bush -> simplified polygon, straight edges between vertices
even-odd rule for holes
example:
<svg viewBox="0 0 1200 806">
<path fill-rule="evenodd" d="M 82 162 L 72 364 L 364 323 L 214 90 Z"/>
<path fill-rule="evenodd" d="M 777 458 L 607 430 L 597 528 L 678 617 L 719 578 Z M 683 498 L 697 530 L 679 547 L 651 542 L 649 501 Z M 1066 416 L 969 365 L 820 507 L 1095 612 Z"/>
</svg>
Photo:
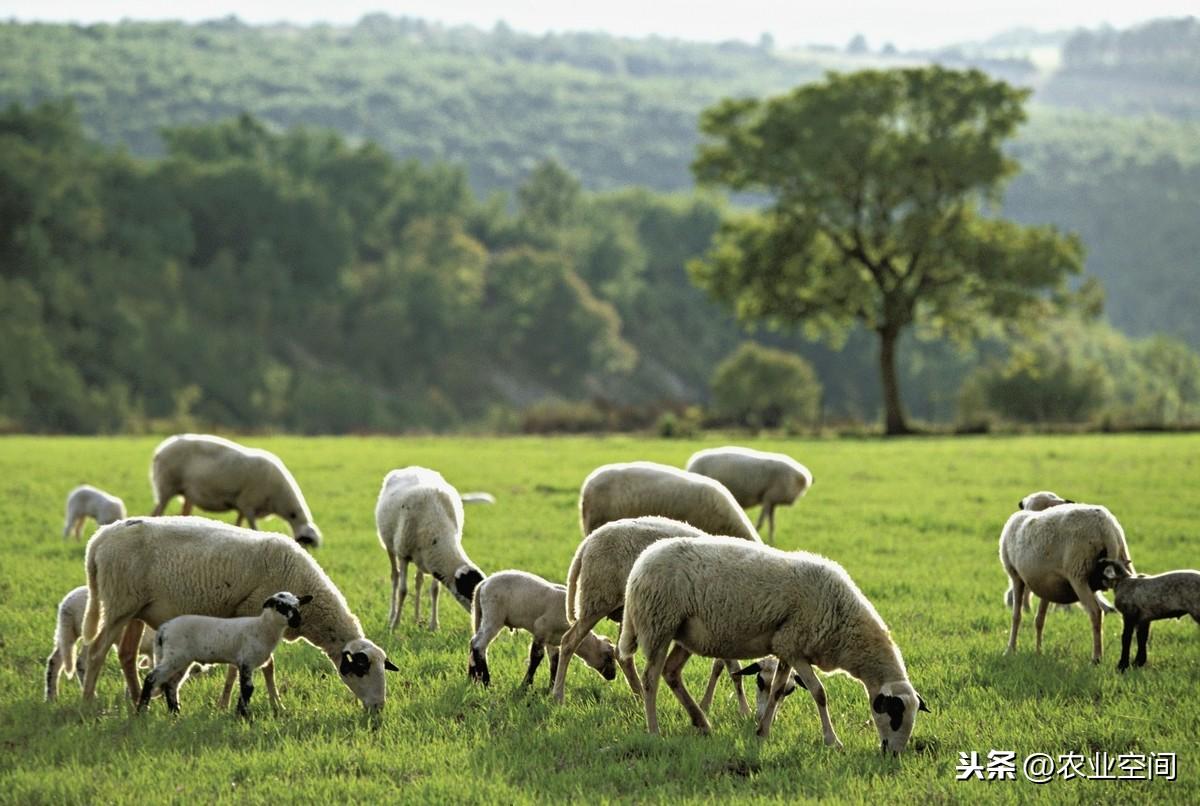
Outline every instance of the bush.
<svg viewBox="0 0 1200 806">
<path fill-rule="evenodd" d="M 751 428 L 776 428 L 786 425 L 790 427 L 814 425 L 819 417 L 822 387 L 812 366 L 799 356 L 750 342 L 746 342 L 717 366 L 712 378 L 713 412 L 718 418 Z"/>
</svg>

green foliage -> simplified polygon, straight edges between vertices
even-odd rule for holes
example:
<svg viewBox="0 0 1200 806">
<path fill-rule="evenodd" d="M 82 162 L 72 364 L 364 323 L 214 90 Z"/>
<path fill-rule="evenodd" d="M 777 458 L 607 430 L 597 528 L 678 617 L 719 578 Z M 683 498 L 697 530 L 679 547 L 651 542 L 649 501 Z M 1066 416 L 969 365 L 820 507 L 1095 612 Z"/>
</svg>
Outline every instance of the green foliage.
<svg viewBox="0 0 1200 806">
<path fill-rule="evenodd" d="M 811 366 L 803 359 L 795 355 L 747 342 L 716 366 L 712 380 L 713 413 L 719 418 L 752 428 L 775 428 L 795 425 L 812 426 L 820 415 L 822 386 Z"/>
<path fill-rule="evenodd" d="M 805 324 L 813 333 L 840 336 L 856 321 L 879 335 L 887 433 L 908 431 L 900 396 L 894 356 L 899 334 L 915 323 L 967 341 L 995 318 L 1016 318 L 1040 305 L 1039 291 L 1061 285 L 1066 275 L 1081 270 L 1082 248 L 1077 239 L 1062 237 L 1051 227 L 1025 227 L 986 214 L 981 205 L 998 198 L 1000 185 L 1017 167 L 999 147 L 1024 119 L 1023 103 L 1028 94 L 974 71 L 958 72 L 935 67 L 829 75 L 824 82 L 802 86 L 783 96 L 765 100 L 729 99 L 703 113 L 701 128 L 710 140 L 702 145 L 693 169 L 700 181 L 769 195 L 772 203 L 762 214 L 749 214 L 724 225 L 707 259 L 691 264 L 696 281 L 735 309 L 740 319 L 783 327 Z"/>
</svg>

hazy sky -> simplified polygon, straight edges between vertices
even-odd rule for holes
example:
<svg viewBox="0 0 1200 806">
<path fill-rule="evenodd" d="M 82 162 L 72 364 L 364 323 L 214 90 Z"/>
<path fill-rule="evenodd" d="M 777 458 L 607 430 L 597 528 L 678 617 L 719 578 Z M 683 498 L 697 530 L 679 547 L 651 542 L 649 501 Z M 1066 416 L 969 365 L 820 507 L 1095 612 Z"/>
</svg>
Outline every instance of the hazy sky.
<svg viewBox="0 0 1200 806">
<path fill-rule="evenodd" d="M 344 0 L 337 2 L 306 0 L 174 0 L 168 4 L 158 0 L 5 0 L 0 6 L 0 18 L 53 21 L 114 21 L 124 18 L 205 20 L 234 14 L 246 22 L 352 22 L 373 11 L 490 28 L 500 18 L 517 30 L 540 32 L 548 30 L 601 30 L 623 35 L 640 36 L 654 33 L 688 39 L 716 40 L 734 38 L 752 40 L 769 31 L 780 45 L 811 43 L 843 44 L 858 32 L 865 34 L 873 48 L 889 41 L 902 48 L 916 48 L 982 38 L 1020 25 L 1046 30 L 1108 24 L 1121 27 L 1155 17 L 1196 14 L 1197 0 L 1148 0 L 1116 2 L 1109 0 L 1014 0 L 978 2 L 971 0 L 797 0 L 736 0 L 722 3 L 673 0 L 610 0 L 577 5 L 569 0 L 505 0 L 491 3 L 478 0 L 411 0 L 402 3 L 383 0 Z"/>
</svg>

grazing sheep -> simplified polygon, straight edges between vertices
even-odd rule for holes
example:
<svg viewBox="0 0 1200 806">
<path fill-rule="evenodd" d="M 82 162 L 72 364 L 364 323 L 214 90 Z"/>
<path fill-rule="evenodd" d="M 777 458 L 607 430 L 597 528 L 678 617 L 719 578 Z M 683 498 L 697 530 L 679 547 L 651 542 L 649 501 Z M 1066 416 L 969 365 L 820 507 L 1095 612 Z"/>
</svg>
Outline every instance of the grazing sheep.
<svg viewBox="0 0 1200 806">
<path fill-rule="evenodd" d="M 123 500 L 92 486 L 84 484 L 77 487 L 70 492 L 67 498 L 65 523 L 62 538 L 66 540 L 73 528 L 76 540 L 80 539 L 85 520 L 90 517 L 96 520 L 98 526 L 106 525 L 126 517 L 126 510 Z"/>
<path fill-rule="evenodd" d="M 58 605 L 55 634 L 55 648 L 46 660 L 45 689 L 45 701 L 50 702 L 57 698 L 59 676 L 64 672 L 68 678 L 76 677 L 81 687 L 86 666 L 83 654 L 76 655 L 76 643 L 81 636 L 88 597 L 87 586 L 79 586 L 68 593 Z M 153 651 L 154 630 L 150 629 L 144 631 L 138 650 L 139 656 L 150 658 Z"/>
<path fill-rule="evenodd" d="M 580 512 L 582 531 L 585 537 L 604 524 L 620 519 L 644 516 L 659 516 L 685 522 L 709 534 L 731 536 L 761 542 L 758 533 L 731 493 L 721 483 L 704 476 L 653 462 L 633 462 L 604 465 L 595 470 L 584 480 L 580 495 Z"/>
<path fill-rule="evenodd" d="M 262 605 L 263 612 L 257 617 L 220 618 L 196 615 L 185 615 L 172 618 L 161 624 L 155 639 L 156 666 L 145 676 L 138 706 L 138 713 L 145 711 L 156 688 L 161 687 L 169 710 L 173 713 L 179 713 L 177 690 L 194 662 L 231 664 L 239 671 L 240 695 L 237 705 L 237 714 L 247 718 L 249 701 L 253 691 L 252 676 L 255 669 L 265 666 L 270 659 L 286 628 L 299 629 L 302 623 L 301 608 L 312 600 L 312 595 L 305 595 L 298 598 L 287 590 L 271 595 Z"/>
<path fill-rule="evenodd" d="M 1035 623 L 1036 649 L 1040 653 L 1046 611 L 1051 602 L 1067 604 L 1079 601 L 1090 616 L 1093 635 L 1093 662 L 1099 663 L 1102 651 L 1102 631 L 1103 607 L 1095 592 L 1103 586 L 1100 561 L 1107 559 L 1129 563 L 1129 555 L 1123 530 L 1113 515 L 1103 506 L 1069 503 L 1054 504 L 1043 509 L 1030 509 L 1027 502 L 1025 508 L 1011 515 L 1003 528 L 999 542 L 999 557 L 1012 585 L 1012 596 L 1007 598 L 1013 613 L 1007 652 L 1014 652 L 1026 590 L 1041 597 Z"/>
<path fill-rule="evenodd" d="M 385 670 L 397 670 L 378 646 L 365 638 L 360 624 L 338 589 L 320 567 L 296 542 L 279 534 L 256 532 L 204 518 L 165 517 L 127 520 L 100 529 L 88 543 L 85 561 L 90 596 L 84 623 L 84 640 L 89 642 L 84 699 L 94 699 L 96 683 L 107 649 L 120 637 L 118 651 L 130 696 L 136 700 L 142 688 L 132 661 L 143 623 L 155 628 L 173 617 L 186 614 L 226 617 L 258 615 L 260 603 L 279 590 L 302 591 L 314 597 L 299 629 L 286 628 L 284 640 L 303 639 L 322 649 L 341 674 L 341 679 L 370 712 L 381 710 L 386 698 Z"/>
<path fill-rule="evenodd" d="M 662 675 L 701 733 L 708 733 L 709 723 L 684 686 L 681 669 L 692 654 L 721 658 L 751 658 L 770 654 L 779 659 L 764 712 L 758 721 L 758 735 L 765 739 L 794 668 L 818 706 L 826 745 L 841 746 L 828 715 L 825 691 L 812 666 L 829 671 L 841 669 L 864 683 L 883 751 L 902 752 L 911 733 L 917 710 L 928 710 L 910 682 L 901 656 L 879 614 L 840 566 L 825 558 L 804 552 L 784 552 L 765 546 L 715 538 L 704 537 L 660 542 L 648 548 L 635 563 L 628 580 L 619 646 L 620 658 L 632 658 L 639 644 L 648 659 L 643 682 L 648 731 L 657 734 L 656 693 Z"/>
<path fill-rule="evenodd" d="M 407 567 L 409 562 L 415 563 L 415 620 L 420 623 L 420 596 L 425 573 L 432 574 L 429 629 L 436 630 L 438 626 L 438 582 L 444 584 L 459 603 L 470 613 L 473 591 L 485 576 L 464 552 L 461 545 L 464 518 L 462 500 L 457 491 L 436 471 L 414 466 L 390 471 L 383 481 L 375 512 L 379 540 L 388 555 L 391 567 L 392 595 L 388 629 L 394 631 L 407 591 Z"/>
<path fill-rule="evenodd" d="M 1102 564 L 1105 585 L 1115 590 L 1115 607 L 1123 615 L 1122 652 L 1117 668 L 1122 673 L 1128 668 L 1131 640 L 1136 630 L 1138 638 L 1138 650 L 1132 665 L 1140 667 L 1146 664 L 1150 625 L 1152 621 L 1169 618 L 1180 618 L 1189 615 L 1200 625 L 1200 572 L 1193 570 L 1181 570 L 1154 575 L 1134 574 L 1132 568 L 1118 561 L 1104 560 Z"/>
<path fill-rule="evenodd" d="M 296 541 L 307 546 L 319 547 L 322 538 L 298 484 L 280 459 L 268 451 L 249 448 L 219 437 L 208 435 L 184 434 L 168 438 L 156 448 L 151 465 L 151 481 L 156 503 L 152 516 L 161 516 L 170 500 L 179 493 L 184 497 L 182 515 L 189 515 L 193 505 L 211 512 L 238 511 L 237 526 L 245 519 L 251 529 L 257 529 L 256 519 L 274 514 L 288 521 Z"/>
<path fill-rule="evenodd" d="M 732 674 L 741 677 L 754 674 L 756 685 L 756 719 L 761 720 L 766 712 L 769 701 L 769 694 L 772 682 L 778 666 L 778 661 L 773 657 L 767 656 L 743 667 Z M 784 689 L 780 695 L 780 699 L 786 698 L 798 688 L 805 689 L 805 684 L 798 674 L 793 672 L 791 679 L 786 681 Z"/>
<path fill-rule="evenodd" d="M 692 455 L 685 468 L 689 471 L 715 479 L 729 489 L 740 506 L 745 509 L 758 505 L 762 507 L 756 527 L 761 530 L 764 522 L 769 522 L 768 540 L 773 543 L 775 530 L 774 510 L 777 505 L 790 505 L 805 494 L 813 483 L 812 473 L 804 466 L 785 454 L 764 452 L 742 447 L 727 446 L 703 450 Z"/>
<path fill-rule="evenodd" d="M 566 588 L 562 585 L 553 584 L 538 576 L 521 571 L 511 570 L 492 574 L 475 588 L 473 603 L 473 622 L 475 633 L 470 642 L 469 678 L 487 686 L 491 682 L 487 661 L 487 648 L 503 627 L 524 629 L 532 634 L 528 667 L 522 686 L 530 686 L 548 644 L 550 648 L 550 685 L 554 683 L 559 660 L 559 645 L 569 626 L 566 617 Z M 581 658 L 608 681 L 616 677 L 615 652 L 611 641 L 589 632 L 578 645 L 577 651 Z"/>
<path fill-rule="evenodd" d="M 699 528 L 664 517 L 644 516 L 613 521 L 598 528 L 580 543 L 569 567 L 566 606 L 568 620 L 572 623 L 561 641 L 558 670 L 555 680 L 554 697 L 561 703 L 564 699 L 567 668 L 577 646 L 603 618 L 621 621 L 626 581 L 637 557 L 650 545 L 667 538 L 706 536 Z M 632 659 L 618 662 L 633 692 L 641 698 L 642 688 Z M 712 678 L 703 702 L 704 710 L 709 708 L 721 668 L 731 665 L 719 661 L 714 664 Z M 735 689 L 743 715 L 749 712 L 740 678 L 733 677 Z"/>
</svg>

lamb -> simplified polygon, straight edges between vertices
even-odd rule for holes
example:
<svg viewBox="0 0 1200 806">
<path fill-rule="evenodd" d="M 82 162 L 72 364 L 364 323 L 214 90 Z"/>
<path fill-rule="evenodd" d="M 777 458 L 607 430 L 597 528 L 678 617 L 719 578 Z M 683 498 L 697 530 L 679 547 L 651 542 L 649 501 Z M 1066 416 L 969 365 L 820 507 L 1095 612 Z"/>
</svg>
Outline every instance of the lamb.
<svg viewBox="0 0 1200 806">
<path fill-rule="evenodd" d="M 709 732 L 709 723 L 684 686 L 681 669 L 692 654 L 723 658 L 748 658 L 771 654 L 778 660 L 765 709 L 758 723 L 758 736 L 766 738 L 793 668 L 817 704 L 826 745 L 842 746 L 828 716 L 826 694 L 813 666 L 829 671 L 841 669 L 864 683 L 883 752 L 901 753 L 907 744 L 918 710 L 929 710 L 911 684 L 901 656 L 879 614 L 840 566 L 825 558 L 804 552 L 784 552 L 770 547 L 708 537 L 662 541 L 648 548 L 633 565 L 626 588 L 624 617 L 619 640 L 619 657 L 629 659 L 640 645 L 648 660 L 643 681 L 648 732 L 657 734 L 656 693 L 662 675 L 701 733 Z"/>
<path fill-rule="evenodd" d="M 1134 573 L 1132 568 L 1118 561 L 1102 560 L 1103 576 L 1106 587 L 1114 588 L 1116 609 L 1123 615 L 1122 652 L 1117 668 L 1121 673 L 1128 669 L 1131 639 L 1136 630 L 1138 638 L 1138 650 L 1132 665 L 1139 667 L 1144 666 L 1147 659 L 1147 648 L 1151 621 L 1188 615 L 1200 624 L 1200 572 L 1193 570 L 1179 570 L 1150 576 Z"/>
<path fill-rule="evenodd" d="M 766 711 L 769 700 L 769 694 L 772 682 L 778 666 L 778 661 L 773 657 L 767 656 L 745 666 L 732 674 L 738 677 L 754 674 L 756 685 L 756 719 L 761 720 Z M 780 695 L 780 699 L 786 698 L 798 688 L 806 688 L 803 680 L 799 675 L 793 672 L 791 678 L 786 681 L 784 689 Z"/>
<path fill-rule="evenodd" d="M 686 467 L 688 471 L 715 479 L 729 489 L 740 506 L 745 509 L 761 505 L 761 512 L 756 527 L 760 530 L 764 523 L 769 521 L 768 541 L 773 543 L 775 530 L 774 510 L 777 505 L 790 505 L 805 494 L 812 485 L 813 477 L 809 469 L 785 454 L 759 451 L 747 448 L 727 446 L 698 451 L 688 461 Z"/>
<path fill-rule="evenodd" d="M 524 629 L 532 634 L 528 667 L 522 686 L 527 687 L 532 684 L 536 670 L 544 655 L 546 645 L 550 646 L 550 684 L 554 683 L 559 660 L 559 645 L 569 626 L 566 617 L 566 588 L 535 575 L 512 569 L 491 575 L 475 588 L 473 603 L 473 622 L 475 633 L 470 642 L 469 678 L 486 686 L 491 682 L 487 660 L 487 648 L 503 627 Z M 616 677 L 615 650 L 610 640 L 588 632 L 578 644 L 577 651 L 582 659 L 609 681 Z"/>
<path fill-rule="evenodd" d="M 336 586 L 300 545 L 283 535 L 256 532 L 200 517 L 132 518 L 101 528 L 88 543 L 85 558 L 89 595 L 83 638 L 89 643 L 83 699 L 92 700 L 107 649 L 120 637 L 119 656 L 130 696 L 137 701 L 142 687 L 133 664 L 133 649 L 138 645 L 143 623 L 155 629 L 169 619 L 186 614 L 226 617 L 258 615 L 260 603 L 279 590 L 302 591 L 314 597 L 299 628 L 287 627 L 283 637 L 290 642 L 302 638 L 323 650 L 340 673 L 341 679 L 371 713 L 381 711 L 386 698 L 385 670 L 397 670 L 379 647 L 365 637 L 360 624 Z"/>
<path fill-rule="evenodd" d="M 376 521 L 379 540 L 388 555 L 391 569 L 392 593 L 388 630 L 394 632 L 407 591 L 407 567 L 409 562 L 415 562 L 415 620 L 420 623 L 420 597 L 425 572 L 434 576 L 430 591 L 430 630 L 438 629 L 438 582 L 444 584 L 459 603 L 471 613 L 473 591 L 485 576 L 462 550 L 461 542 L 464 519 L 462 497 L 437 471 L 415 466 L 391 471 L 385 476 L 376 507 Z"/>
<path fill-rule="evenodd" d="M 643 516 L 661 516 L 688 523 L 709 534 L 730 536 L 762 542 L 756 530 L 729 490 L 713 479 L 665 465 L 649 462 L 603 465 L 592 472 L 582 484 L 579 504 L 582 530 L 585 537 L 604 524 L 624 518 Z"/>
<path fill-rule="evenodd" d="M 626 581 L 637 557 L 649 546 L 660 540 L 676 537 L 700 537 L 706 534 L 701 530 L 682 522 L 662 517 L 644 516 L 610 522 L 595 530 L 580 543 L 569 567 L 567 587 L 566 613 L 571 625 L 561 640 L 557 674 L 555 678 L 554 696 L 560 703 L 564 700 L 567 669 L 574 651 L 600 620 L 607 617 L 615 621 L 621 621 Z M 642 687 L 632 660 L 618 661 L 633 693 L 641 697 Z M 717 661 L 714 666 L 703 702 L 704 710 L 709 708 L 721 669 L 732 665 Z M 742 714 L 749 713 L 740 678 L 733 677 Z"/>
<path fill-rule="evenodd" d="M 117 497 L 85 483 L 73 489 L 67 497 L 65 522 L 63 530 L 63 539 L 66 540 L 73 528 L 76 540 L 80 539 L 85 520 L 90 517 L 96 520 L 98 526 L 106 525 L 126 517 L 126 509 L 123 501 Z"/>
<path fill-rule="evenodd" d="M 218 618 L 196 615 L 183 615 L 168 620 L 160 626 L 155 639 L 156 664 L 144 679 L 137 711 L 141 713 L 145 711 L 156 688 L 161 687 L 169 710 L 173 713 L 179 713 L 177 689 L 193 663 L 229 663 L 237 668 L 240 681 L 240 695 L 237 705 L 238 716 L 249 717 L 249 701 L 253 691 L 252 677 L 253 670 L 264 666 L 270 659 L 286 628 L 299 629 L 302 623 L 300 608 L 313 600 L 310 594 L 298 597 L 286 590 L 271 595 L 262 605 L 263 611 L 258 617 Z"/>
<path fill-rule="evenodd" d="M 277 456 L 265 450 L 248 448 L 228 440 L 209 435 L 183 434 L 168 438 L 156 447 L 151 466 L 151 481 L 156 503 L 152 516 L 162 516 L 170 500 L 179 493 L 183 496 L 183 515 L 190 515 L 193 505 L 211 512 L 238 511 L 237 526 L 245 520 L 251 529 L 257 529 L 256 519 L 274 514 L 287 521 L 297 542 L 317 548 L 323 540 L 296 480 Z"/>
<path fill-rule="evenodd" d="M 1041 597 L 1035 623 L 1036 649 L 1040 653 L 1046 611 L 1051 602 L 1067 604 L 1079 601 L 1090 616 L 1093 636 L 1092 662 L 1098 663 L 1102 653 L 1102 624 L 1103 610 L 1095 592 L 1103 586 L 1101 559 L 1118 560 L 1129 565 L 1129 554 L 1122 528 L 1113 515 L 1103 506 L 1063 502 L 1041 509 L 1030 509 L 1029 504 L 1010 516 L 1003 528 L 999 542 L 1000 560 L 1012 584 L 1012 595 L 1009 599 L 1013 614 L 1007 652 L 1015 652 L 1026 589 Z"/>
<path fill-rule="evenodd" d="M 82 687 L 83 675 L 86 667 L 83 654 L 76 655 L 76 644 L 82 633 L 85 612 L 88 599 L 88 590 L 86 586 L 79 586 L 68 593 L 58 605 L 55 634 L 55 647 L 46 662 L 44 699 L 49 703 L 57 699 L 59 677 L 65 672 L 68 678 L 76 677 Z M 155 630 L 145 630 L 137 653 L 148 658 L 152 655 Z"/>
</svg>

